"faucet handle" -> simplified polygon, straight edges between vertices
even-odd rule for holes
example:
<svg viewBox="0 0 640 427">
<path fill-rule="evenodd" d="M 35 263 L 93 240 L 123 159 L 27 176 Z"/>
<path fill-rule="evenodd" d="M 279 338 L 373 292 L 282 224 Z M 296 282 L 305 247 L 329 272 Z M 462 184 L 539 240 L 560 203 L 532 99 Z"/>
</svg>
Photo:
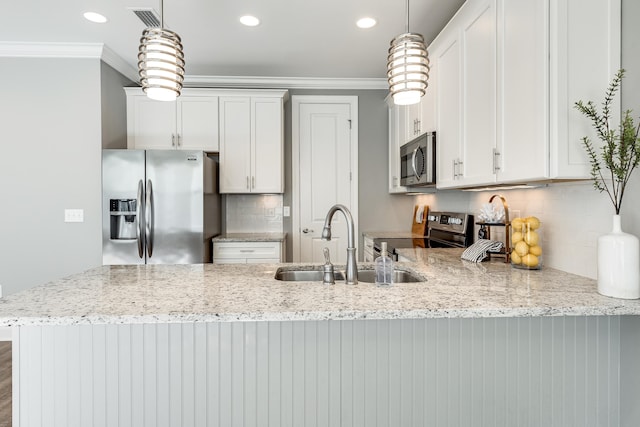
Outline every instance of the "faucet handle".
<svg viewBox="0 0 640 427">
<path fill-rule="evenodd" d="M 323 284 L 327 285 L 331 285 L 335 283 L 334 272 L 334 268 L 330 261 L 329 254 L 329 250 L 326 246 L 323 250 L 325 260 L 325 264 L 323 270 Z"/>
<path fill-rule="evenodd" d="M 324 246 L 323 251 L 325 262 L 326 264 L 330 264 L 330 255 L 329 248 Z"/>
</svg>

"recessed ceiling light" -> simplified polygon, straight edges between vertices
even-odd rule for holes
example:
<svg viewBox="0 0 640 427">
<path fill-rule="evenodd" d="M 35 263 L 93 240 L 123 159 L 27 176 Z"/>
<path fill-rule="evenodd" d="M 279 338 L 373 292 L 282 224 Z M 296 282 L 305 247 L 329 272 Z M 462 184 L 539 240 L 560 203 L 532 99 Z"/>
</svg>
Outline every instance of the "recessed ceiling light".
<svg viewBox="0 0 640 427">
<path fill-rule="evenodd" d="M 250 27 L 256 26 L 260 24 L 260 20 L 257 17 L 249 15 L 245 15 L 245 16 L 240 17 L 240 22 L 245 25 L 248 26 L 252 26 Z"/>
<path fill-rule="evenodd" d="M 106 17 L 98 13 L 94 12 L 85 12 L 83 15 L 86 19 L 92 22 L 97 23 L 105 23 L 109 20 Z"/>
<path fill-rule="evenodd" d="M 365 17 L 360 19 L 356 22 L 357 27 L 365 29 L 370 28 L 376 25 L 377 21 L 373 18 L 368 17 Z"/>
</svg>

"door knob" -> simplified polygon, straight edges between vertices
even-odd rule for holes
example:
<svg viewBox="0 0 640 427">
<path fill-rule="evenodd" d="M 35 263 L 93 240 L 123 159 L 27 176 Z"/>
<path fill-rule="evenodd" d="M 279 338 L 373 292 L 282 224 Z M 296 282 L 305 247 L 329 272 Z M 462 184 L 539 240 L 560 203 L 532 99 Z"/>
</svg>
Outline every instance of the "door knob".
<svg viewBox="0 0 640 427">
<path fill-rule="evenodd" d="M 301 231 L 306 234 L 310 233 L 313 233 L 313 230 L 306 228 L 305 228 Z"/>
</svg>

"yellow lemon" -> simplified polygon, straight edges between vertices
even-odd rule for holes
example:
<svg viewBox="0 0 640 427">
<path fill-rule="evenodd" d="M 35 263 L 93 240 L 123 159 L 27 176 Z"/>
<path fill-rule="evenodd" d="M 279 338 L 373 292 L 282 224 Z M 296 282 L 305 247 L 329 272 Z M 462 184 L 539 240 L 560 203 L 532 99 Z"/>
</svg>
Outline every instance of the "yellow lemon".
<svg viewBox="0 0 640 427">
<path fill-rule="evenodd" d="M 532 230 L 538 229 L 540 226 L 540 221 L 537 217 L 533 216 L 526 218 L 526 222 Z"/>
<path fill-rule="evenodd" d="M 538 244 L 539 240 L 539 236 L 537 232 L 533 231 L 526 231 L 523 238 L 526 243 L 530 246 L 535 246 Z"/>
<path fill-rule="evenodd" d="M 522 264 L 528 267 L 537 267 L 539 263 L 538 257 L 534 255 L 530 254 L 528 254 L 523 257 L 522 258 Z"/>
<path fill-rule="evenodd" d="M 519 241 L 515 246 L 515 251 L 519 256 L 523 257 L 528 254 L 529 250 L 528 244 L 523 241 Z"/>
<path fill-rule="evenodd" d="M 536 256 L 540 256 L 542 254 L 542 250 L 540 246 L 536 245 L 529 247 L 529 253 Z"/>
<path fill-rule="evenodd" d="M 515 244 L 523 240 L 523 235 L 521 232 L 517 231 L 513 233 L 512 238 L 512 244 L 516 245 Z"/>
<path fill-rule="evenodd" d="M 515 231 L 520 231 L 522 228 L 523 223 L 523 219 L 518 217 L 519 218 L 514 218 L 511 222 L 512 229 Z"/>
<path fill-rule="evenodd" d="M 515 250 L 511 253 L 510 259 L 512 264 L 520 264 L 522 261 L 521 257 L 519 256 Z"/>
</svg>

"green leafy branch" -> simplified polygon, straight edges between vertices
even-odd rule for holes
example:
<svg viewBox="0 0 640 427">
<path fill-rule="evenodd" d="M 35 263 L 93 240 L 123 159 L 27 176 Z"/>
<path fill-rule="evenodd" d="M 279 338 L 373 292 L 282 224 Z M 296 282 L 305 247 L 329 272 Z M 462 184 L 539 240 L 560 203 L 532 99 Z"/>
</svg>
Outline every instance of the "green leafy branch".
<svg viewBox="0 0 640 427">
<path fill-rule="evenodd" d="M 603 143 L 600 154 L 589 137 L 584 137 L 582 141 L 588 155 L 591 167 L 591 175 L 594 186 L 600 192 L 606 191 L 614 206 L 617 216 L 620 211 L 625 190 L 631 174 L 640 163 L 640 124 L 636 127 L 631 116 L 631 110 L 624 111 L 624 116 L 617 128 L 611 127 L 611 105 L 620 86 L 626 70 L 620 69 L 607 89 L 600 113 L 593 102 L 589 100 L 586 104 L 581 101 L 575 102 L 575 108 L 589 118 L 598 137 Z"/>
</svg>

